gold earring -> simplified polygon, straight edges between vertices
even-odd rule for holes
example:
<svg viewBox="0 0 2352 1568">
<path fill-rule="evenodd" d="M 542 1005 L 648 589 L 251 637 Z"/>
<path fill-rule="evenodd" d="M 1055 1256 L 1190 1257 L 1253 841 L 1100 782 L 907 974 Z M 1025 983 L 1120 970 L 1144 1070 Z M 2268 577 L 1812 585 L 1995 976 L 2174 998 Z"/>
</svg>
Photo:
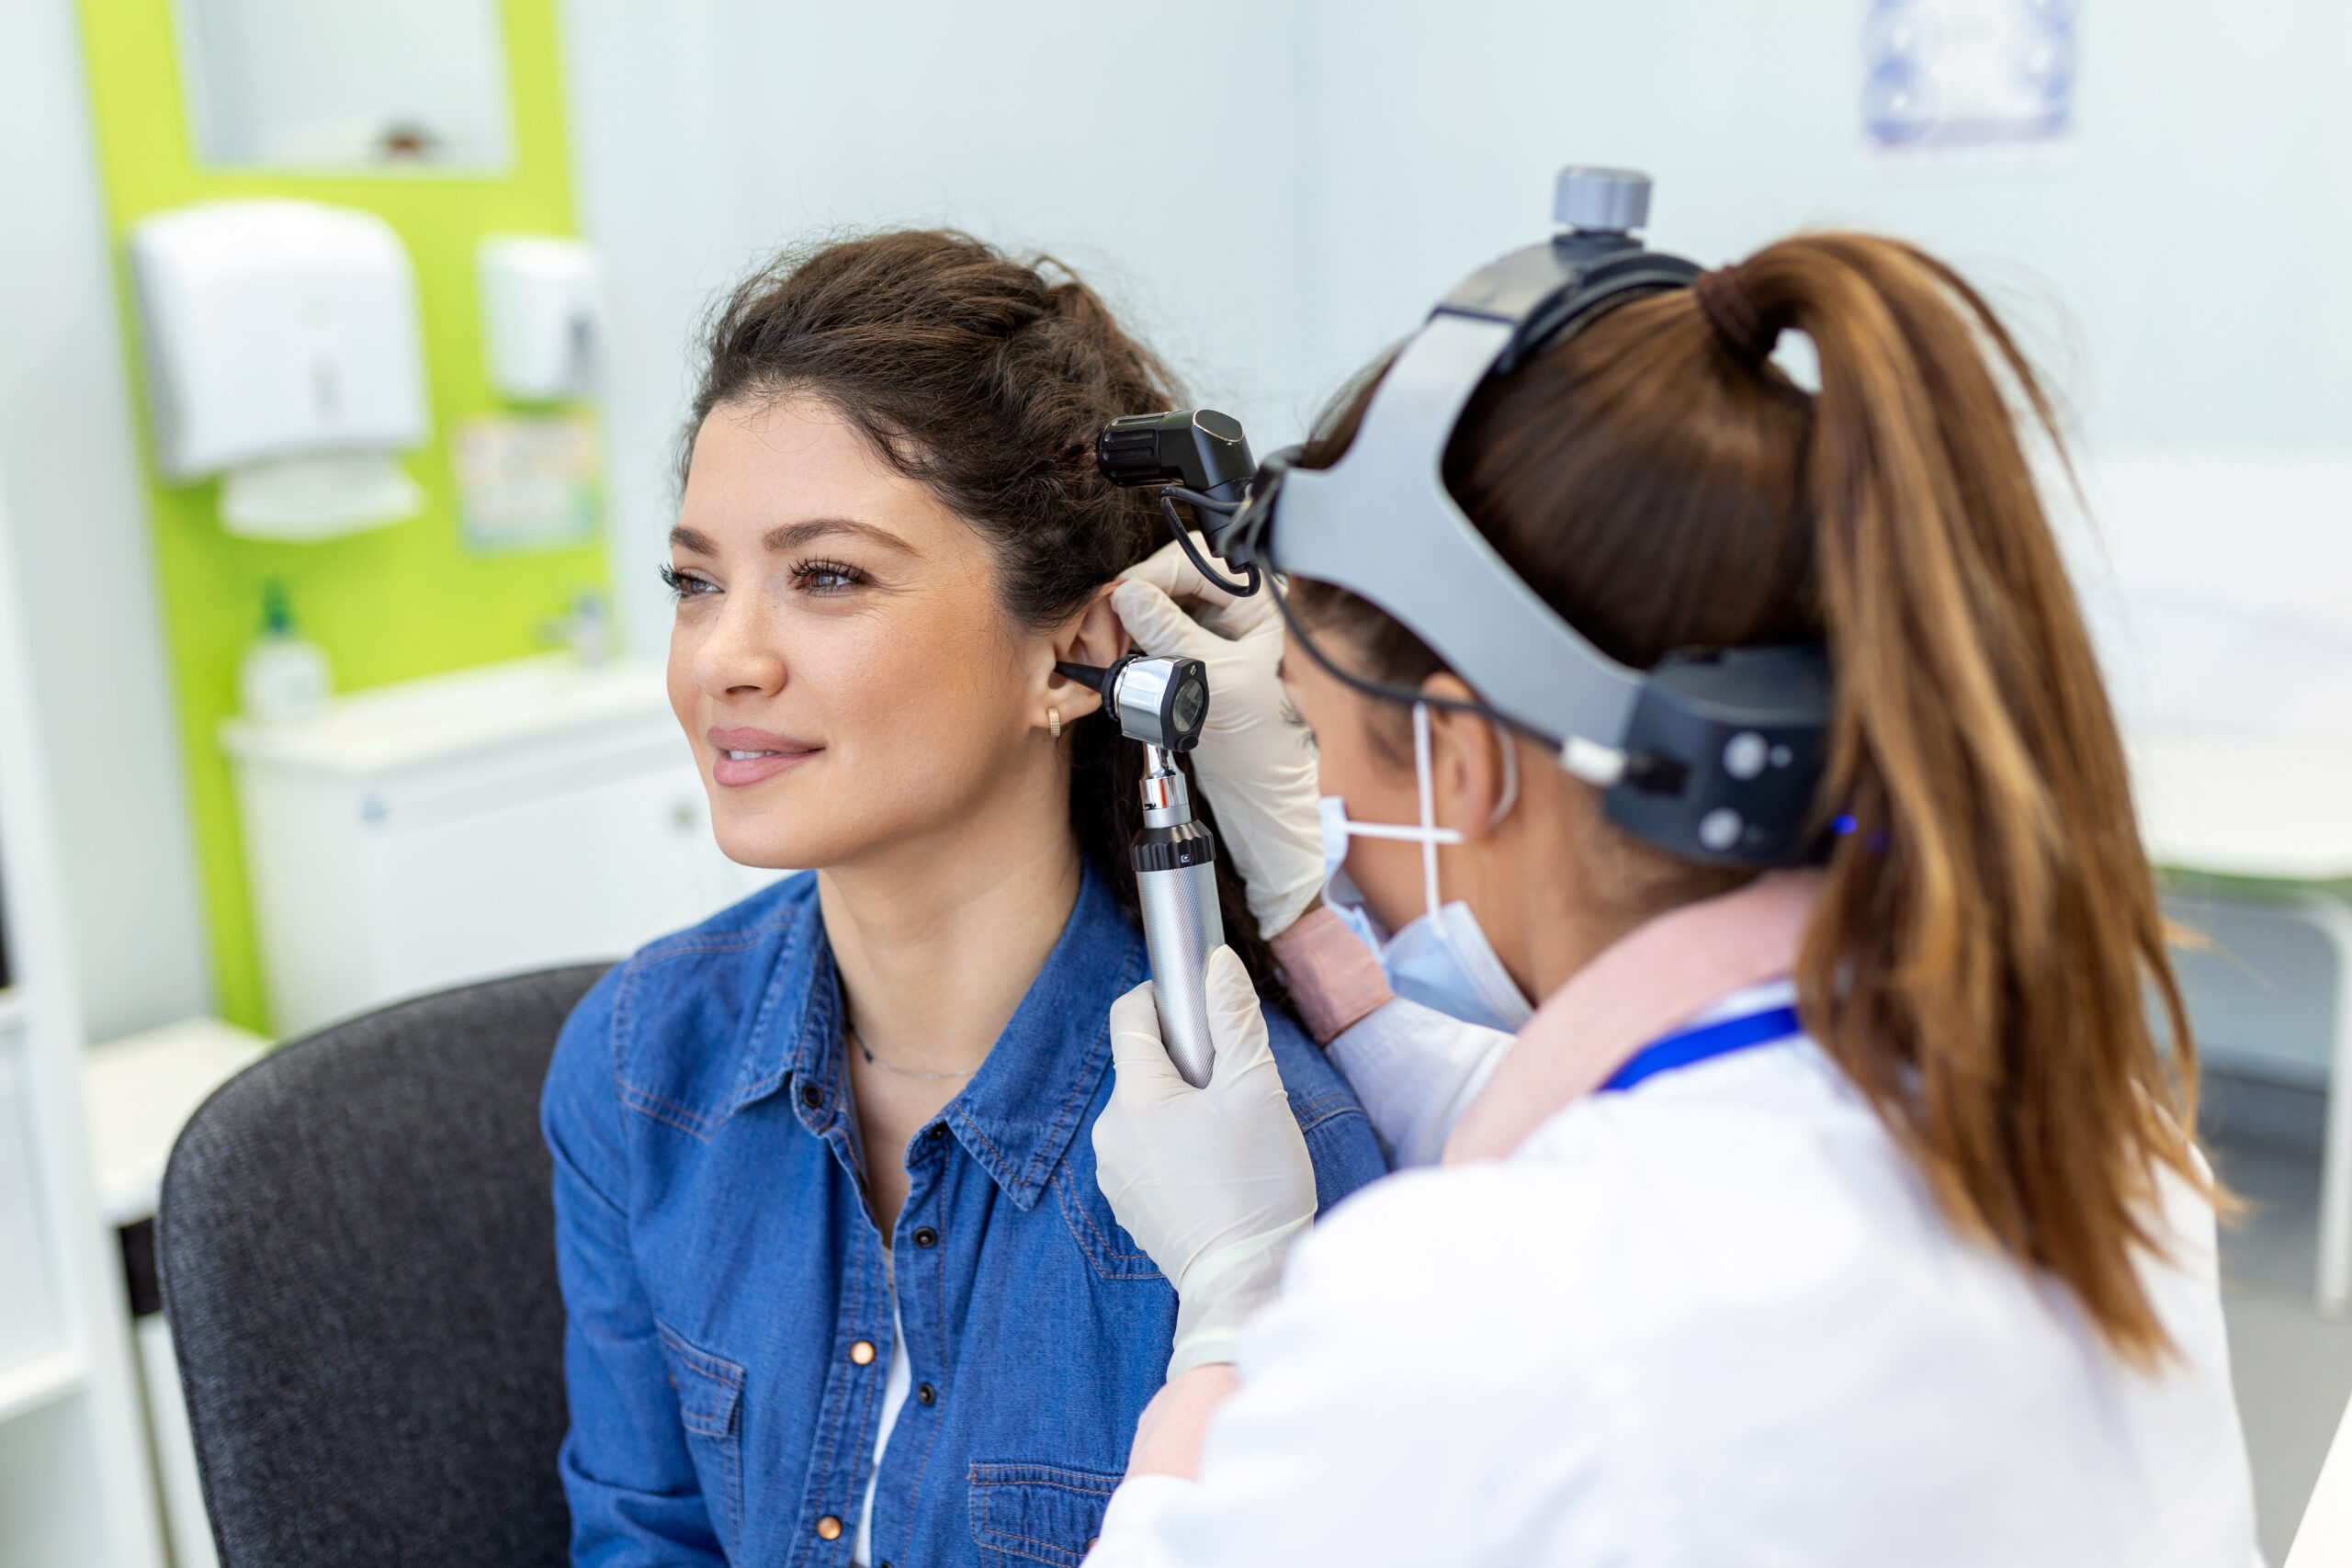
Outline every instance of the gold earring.
<svg viewBox="0 0 2352 1568">
<path fill-rule="evenodd" d="M 1062 721 L 1058 707 L 1049 705 L 1048 714 L 1050 737 L 1057 740 L 1062 729 Z"/>
</svg>

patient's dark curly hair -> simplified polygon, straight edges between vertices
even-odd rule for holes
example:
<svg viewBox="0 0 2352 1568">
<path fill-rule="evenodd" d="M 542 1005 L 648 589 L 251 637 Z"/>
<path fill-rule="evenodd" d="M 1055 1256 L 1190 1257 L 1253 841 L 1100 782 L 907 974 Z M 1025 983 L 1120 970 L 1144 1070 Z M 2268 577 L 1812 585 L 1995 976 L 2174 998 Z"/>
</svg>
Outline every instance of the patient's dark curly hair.
<svg viewBox="0 0 2352 1568">
<path fill-rule="evenodd" d="M 1118 489 L 1101 477 L 1093 460 L 1095 436 L 1114 417 L 1180 406 L 1181 391 L 1165 365 L 1121 326 L 1101 297 L 1062 265 L 1045 255 L 1021 261 L 959 231 L 885 232 L 786 253 L 745 280 L 714 310 L 704 333 L 705 364 L 678 458 L 683 483 L 695 435 L 713 409 L 812 394 L 838 410 L 896 469 L 922 483 L 989 541 L 998 565 L 998 596 L 1007 615 L 1027 629 L 1057 625 L 1156 546 L 1159 516 L 1148 492 Z M 1072 755 L 1072 830 L 1131 919 L 1138 908 L 1127 845 L 1141 823 L 1141 752 L 1104 714 L 1070 727 L 1062 740 Z M 1225 933 L 1264 992 L 1276 988 L 1275 971 L 1226 858 L 1219 861 Z M 1195 787 L 1194 807 L 1213 828 L 1213 817 Z"/>
</svg>

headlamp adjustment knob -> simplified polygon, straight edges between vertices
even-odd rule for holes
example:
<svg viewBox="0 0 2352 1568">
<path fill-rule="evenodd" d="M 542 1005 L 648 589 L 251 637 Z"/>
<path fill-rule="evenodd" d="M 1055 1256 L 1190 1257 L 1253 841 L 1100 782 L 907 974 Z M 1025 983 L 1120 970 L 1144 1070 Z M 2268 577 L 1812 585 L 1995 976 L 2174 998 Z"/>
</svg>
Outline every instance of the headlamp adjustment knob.
<svg viewBox="0 0 2352 1568">
<path fill-rule="evenodd" d="M 1581 232 L 1626 233 L 1643 228 L 1646 222 L 1652 182 L 1646 173 L 1627 169 L 1571 165 L 1559 170 L 1555 186 L 1555 217 L 1563 226 Z"/>
</svg>

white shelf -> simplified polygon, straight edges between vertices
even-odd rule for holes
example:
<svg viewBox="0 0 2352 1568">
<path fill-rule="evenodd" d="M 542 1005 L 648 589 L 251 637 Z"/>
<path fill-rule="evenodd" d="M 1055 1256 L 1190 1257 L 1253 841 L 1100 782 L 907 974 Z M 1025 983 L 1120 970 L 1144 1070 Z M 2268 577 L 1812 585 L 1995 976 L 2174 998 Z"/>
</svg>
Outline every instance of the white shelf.
<svg viewBox="0 0 2352 1568">
<path fill-rule="evenodd" d="M 166 1562 L 118 1259 L 97 1214 L 78 1077 L 84 1030 L 74 1003 L 74 971 L 60 939 L 65 926 L 32 727 L 6 520 L 0 517 L 0 901 L 5 903 L 13 991 L 0 993 L 0 1035 L 8 1046 L 0 1107 L 0 1197 L 8 1211 L 0 1230 L 0 1268 L 10 1301 L 8 1348 L 0 1363 L 0 1423 L 38 1411 L 40 1416 L 9 1427 L 0 1470 L 0 1562 L 72 1562 L 79 1568 L 163 1568 Z M 45 1239 L 29 1282 L 17 1251 L 28 1231 Z M 54 1346 L 24 1357 L 26 1345 Z"/>
<path fill-rule="evenodd" d="M 0 1371 L 0 1422 L 44 1406 L 78 1390 L 88 1372 L 87 1359 L 78 1348 L 66 1346 L 40 1354 Z"/>
<path fill-rule="evenodd" d="M 107 1225 L 118 1227 L 153 1217 L 157 1212 L 161 1184 L 172 1148 L 189 1118 L 212 1091 L 267 1052 L 267 1040 L 216 1019 L 192 1019 L 130 1037 L 88 1047 L 81 1057 L 83 1097 L 101 1215 Z"/>
</svg>

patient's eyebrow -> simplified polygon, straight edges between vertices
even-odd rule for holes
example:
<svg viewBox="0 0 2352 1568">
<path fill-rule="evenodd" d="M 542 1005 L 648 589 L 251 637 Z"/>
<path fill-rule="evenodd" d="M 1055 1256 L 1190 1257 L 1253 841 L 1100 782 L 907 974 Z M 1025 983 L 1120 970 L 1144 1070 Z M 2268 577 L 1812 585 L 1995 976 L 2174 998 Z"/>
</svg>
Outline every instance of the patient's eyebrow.
<svg viewBox="0 0 2352 1568">
<path fill-rule="evenodd" d="M 682 525 L 674 526 L 670 532 L 668 542 L 673 547 L 693 553 L 715 557 L 718 552 L 716 543 L 707 536 L 690 526 Z"/>
<path fill-rule="evenodd" d="M 876 525 L 852 519 L 826 517 L 784 525 L 769 529 L 763 536 L 763 546 L 772 553 L 795 550 L 830 535 L 849 535 L 909 554 L 920 553 L 901 537 Z"/>
</svg>

